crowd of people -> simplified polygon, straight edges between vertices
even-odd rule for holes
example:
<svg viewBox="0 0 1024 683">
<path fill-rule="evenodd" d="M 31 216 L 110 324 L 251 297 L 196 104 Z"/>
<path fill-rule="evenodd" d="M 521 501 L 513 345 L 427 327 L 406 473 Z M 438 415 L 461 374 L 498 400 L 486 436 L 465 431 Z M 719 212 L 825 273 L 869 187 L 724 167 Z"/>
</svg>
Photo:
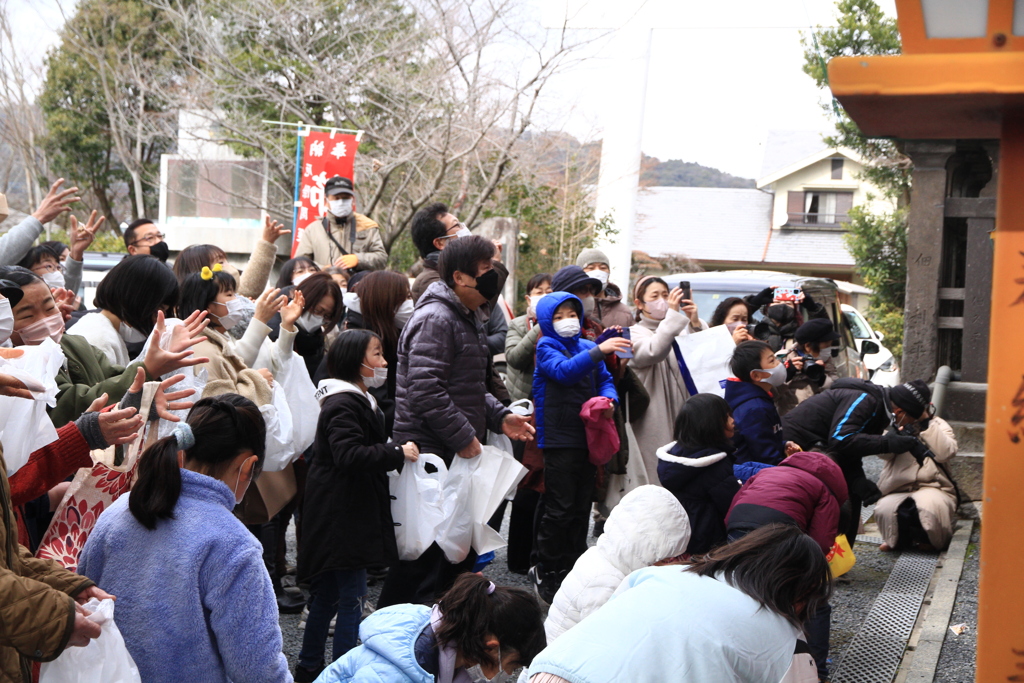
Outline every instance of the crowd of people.
<svg viewBox="0 0 1024 683">
<path fill-rule="evenodd" d="M 35 244 L 46 223 L 71 210 L 78 197 L 58 180 L 38 209 L 0 239 L 0 401 L 47 401 L 37 423 L 5 424 L 0 440 L 23 443 L 22 432 L 54 434 L 29 453 L 8 451 L 0 491 L 0 679 L 37 680 L 38 666 L 102 636 L 82 605 L 92 599 L 117 599 L 114 620 L 143 681 L 440 681 L 494 680 L 522 668 L 527 681 L 827 681 L 832 578 L 827 558 L 841 535 L 854 544 L 864 504 L 873 504 L 885 549 L 943 550 L 952 536 L 958 499 L 947 463 L 958 448 L 949 425 L 934 414 L 929 386 L 919 378 L 890 389 L 837 374 L 830 349 L 839 337 L 834 323 L 814 300 L 776 301 L 772 288 L 722 301 L 715 311 L 701 312 L 686 291 L 654 276 L 612 284 L 608 256 L 592 247 L 553 273 L 516 273 L 526 292 L 515 317 L 502 293 L 509 275 L 499 244 L 475 235 L 443 204 L 427 204 L 414 217 L 410 236 L 421 258 L 415 273 L 391 272 L 377 223 L 355 211 L 353 181 L 336 176 L 325 183 L 326 214 L 303 229 L 295 257 L 280 263 L 276 243 L 288 231 L 270 218 L 242 270 L 216 244 L 189 245 L 171 258 L 165 236 L 154 222 L 139 218 L 123 231 L 127 255 L 98 283 L 91 311 L 81 305 L 83 254 L 105 221 L 70 219 L 69 241 Z M 428 452 L 446 463 L 478 457 L 503 434 L 527 472 L 510 502 L 507 569 L 527 577 L 533 591 L 495 585 L 486 577 L 488 556 L 451 562 L 436 542 L 416 558 L 399 560 L 389 478 Z M 725 324 L 734 347 L 723 393 L 697 393 L 679 339 Z M 303 643 L 294 669 L 282 652 L 279 613 L 304 611 Z M 56 360 L 54 376 L 41 383 L 18 370 L 34 354 Z M 102 512 L 82 514 L 77 501 L 89 487 L 108 497 Z M 861 460 L 871 454 L 886 461 L 877 483 L 866 477 Z M 65 528 L 58 562 L 48 558 L 56 517 Z M 295 524 L 297 566 L 287 563 L 286 532 Z M 383 582 L 376 606 L 365 604 L 370 580 Z M 489 523 L 502 529 L 504 505 Z"/>
</svg>

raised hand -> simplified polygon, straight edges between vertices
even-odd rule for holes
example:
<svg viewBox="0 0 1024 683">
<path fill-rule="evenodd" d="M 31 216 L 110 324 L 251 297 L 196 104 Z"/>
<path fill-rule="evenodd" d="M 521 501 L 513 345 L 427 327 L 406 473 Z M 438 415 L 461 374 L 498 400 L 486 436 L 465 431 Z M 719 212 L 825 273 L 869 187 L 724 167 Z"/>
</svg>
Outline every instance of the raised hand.
<svg viewBox="0 0 1024 683">
<path fill-rule="evenodd" d="M 195 394 L 195 389 L 191 388 L 175 391 L 170 391 L 173 386 L 185 379 L 185 375 L 179 374 L 162 381 L 153 399 L 153 408 L 159 417 L 171 422 L 179 422 L 180 418 L 170 411 L 185 410 L 190 409 L 194 404 L 190 401 L 181 401 Z M 134 394 L 141 392 L 146 379 L 146 374 L 144 369 L 140 367 L 130 388 L 127 393 Z"/>
<path fill-rule="evenodd" d="M 295 323 L 302 314 L 305 306 L 304 296 L 302 292 L 296 289 L 294 291 L 292 300 L 281 308 L 280 312 L 281 316 L 281 327 L 291 332 L 295 330 Z"/>
<path fill-rule="evenodd" d="M 673 288 L 668 295 L 668 302 L 669 308 L 679 313 L 681 307 L 681 303 L 683 300 L 683 291 L 678 288 Z"/>
<path fill-rule="evenodd" d="M 172 330 L 169 348 L 164 350 L 159 342 L 165 332 L 166 327 L 163 312 L 159 310 L 153 335 L 158 335 L 151 340 L 143 365 L 152 377 L 159 377 L 181 368 L 209 362 L 209 358 L 193 358 L 192 346 L 206 340 L 206 337 L 194 336 L 206 328 L 205 312 L 191 314 L 183 324 L 177 326 Z"/>
<path fill-rule="evenodd" d="M 71 318 L 72 314 L 77 308 L 77 298 L 74 292 L 63 288 L 51 288 L 51 294 L 57 307 L 66 323 Z"/>
<path fill-rule="evenodd" d="M 98 420 L 101 434 L 108 445 L 121 445 L 133 442 L 139 435 L 139 429 L 143 426 L 143 421 L 136 408 L 129 407 L 122 409 L 116 409 L 100 414 Z M 108 403 L 108 394 L 104 393 L 92 402 L 85 412 L 100 412 Z M 139 372 L 144 379 L 145 371 L 140 367 Z"/>
<path fill-rule="evenodd" d="M 267 324 L 281 309 L 287 302 L 287 296 L 280 294 L 280 289 L 275 288 L 266 291 L 255 301 L 256 305 L 254 318 L 262 323 Z"/>
<path fill-rule="evenodd" d="M 74 214 L 70 215 L 70 251 L 69 258 L 81 262 L 85 252 L 93 242 L 96 234 L 106 220 L 106 216 L 97 217 L 97 210 L 92 210 L 88 222 L 82 227 Z"/>
<path fill-rule="evenodd" d="M 606 340 L 599 345 L 599 349 L 606 355 L 617 352 L 623 352 L 629 350 L 631 347 L 631 341 L 622 337 L 613 337 Z"/>
<path fill-rule="evenodd" d="M 290 232 L 283 224 L 275 221 L 274 222 L 269 215 L 265 217 L 262 235 L 262 240 L 270 243 L 274 243 L 282 236 Z"/>
<path fill-rule="evenodd" d="M 53 221 L 62 213 L 69 210 L 71 204 L 80 200 L 80 196 L 73 196 L 80 191 L 78 187 L 73 187 L 66 190 L 60 190 L 65 178 L 59 178 L 51 187 L 48 193 L 39 206 L 32 215 L 43 224 Z"/>
</svg>

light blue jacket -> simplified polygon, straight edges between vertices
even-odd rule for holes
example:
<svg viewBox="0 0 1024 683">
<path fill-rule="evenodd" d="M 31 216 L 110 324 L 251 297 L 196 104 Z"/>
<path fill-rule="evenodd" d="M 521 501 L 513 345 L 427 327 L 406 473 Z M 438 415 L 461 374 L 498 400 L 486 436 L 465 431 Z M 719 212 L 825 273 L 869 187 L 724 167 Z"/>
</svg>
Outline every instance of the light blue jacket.
<svg viewBox="0 0 1024 683">
<path fill-rule="evenodd" d="M 182 469 L 182 489 L 172 519 L 159 521 L 155 530 L 148 530 L 137 521 L 128 508 L 130 494 L 121 497 L 102 513 L 79 558 L 79 573 L 90 577 L 102 588 L 117 597 L 114 619 L 145 683 L 290 683 L 292 679 L 282 648 L 278 609 L 271 581 L 263 562 L 260 543 L 232 513 L 236 499 L 229 487 L 217 479 Z"/>
<path fill-rule="evenodd" d="M 359 633 L 362 644 L 328 666 L 315 683 L 433 683 L 434 677 L 417 663 L 415 655 L 415 644 L 418 637 L 431 620 L 431 609 L 422 605 L 400 604 L 378 610 L 365 619 L 360 626 Z"/>
<path fill-rule="evenodd" d="M 700 576 L 677 565 L 640 569 L 626 578 L 627 589 L 559 637 L 534 659 L 529 674 L 550 673 L 574 683 L 609 683 L 628 680 L 632 683 L 710 683 L 779 683 L 794 664 L 799 631 L 784 618 L 723 581 Z M 813 666 L 801 661 L 805 668 Z"/>
</svg>

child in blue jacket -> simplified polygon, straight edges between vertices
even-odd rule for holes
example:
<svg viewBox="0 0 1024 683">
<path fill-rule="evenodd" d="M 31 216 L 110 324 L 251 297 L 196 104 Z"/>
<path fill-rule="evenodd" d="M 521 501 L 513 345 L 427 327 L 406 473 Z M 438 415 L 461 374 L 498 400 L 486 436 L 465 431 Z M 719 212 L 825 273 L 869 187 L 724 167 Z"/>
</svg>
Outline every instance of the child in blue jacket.
<svg viewBox="0 0 1024 683">
<path fill-rule="evenodd" d="M 585 311 L 580 298 L 566 292 L 552 292 L 539 301 L 536 309 L 537 319 L 543 335 L 537 343 L 533 387 L 538 447 L 543 450 L 545 465 L 545 491 L 542 497 L 543 512 L 538 526 L 536 544 L 538 563 L 529 573 L 540 598 L 550 603 L 562 580 L 587 547 L 586 539 L 597 468 L 590 463 L 585 428 L 580 412 L 585 402 L 598 395 L 618 401 L 613 379 L 604 364 L 606 354 L 630 348 L 630 341 L 620 337 L 610 338 L 599 345 L 579 337 Z"/>
<path fill-rule="evenodd" d="M 730 368 L 734 375 L 726 384 L 725 396 L 736 424 L 736 433 L 733 439 L 735 464 L 734 471 L 737 478 L 744 482 L 761 469 L 779 464 L 787 455 L 802 450 L 799 445 L 784 440 L 781 420 L 773 400 L 772 390 L 785 382 L 787 371 L 767 343 L 760 341 L 747 341 L 739 344 L 734 351 Z"/>
</svg>

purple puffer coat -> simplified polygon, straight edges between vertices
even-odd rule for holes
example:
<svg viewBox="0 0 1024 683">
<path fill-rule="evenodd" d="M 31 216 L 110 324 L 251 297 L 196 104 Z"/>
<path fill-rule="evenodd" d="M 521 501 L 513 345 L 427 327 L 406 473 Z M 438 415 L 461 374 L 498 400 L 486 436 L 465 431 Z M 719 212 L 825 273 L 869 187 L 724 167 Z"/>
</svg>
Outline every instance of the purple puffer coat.
<svg viewBox="0 0 1024 683">
<path fill-rule="evenodd" d="M 483 317 L 465 307 L 452 289 L 441 280 L 430 285 L 417 302 L 413 315 L 403 329 L 398 348 L 396 411 L 393 439 L 398 443 L 415 440 L 423 453 L 434 453 L 449 463 L 456 452 L 470 444 L 474 436 L 484 443 L 488 429 L 500 433 L 502 419 L 509 411 L 486 390 L 489 353 Z"/>
</svg>

